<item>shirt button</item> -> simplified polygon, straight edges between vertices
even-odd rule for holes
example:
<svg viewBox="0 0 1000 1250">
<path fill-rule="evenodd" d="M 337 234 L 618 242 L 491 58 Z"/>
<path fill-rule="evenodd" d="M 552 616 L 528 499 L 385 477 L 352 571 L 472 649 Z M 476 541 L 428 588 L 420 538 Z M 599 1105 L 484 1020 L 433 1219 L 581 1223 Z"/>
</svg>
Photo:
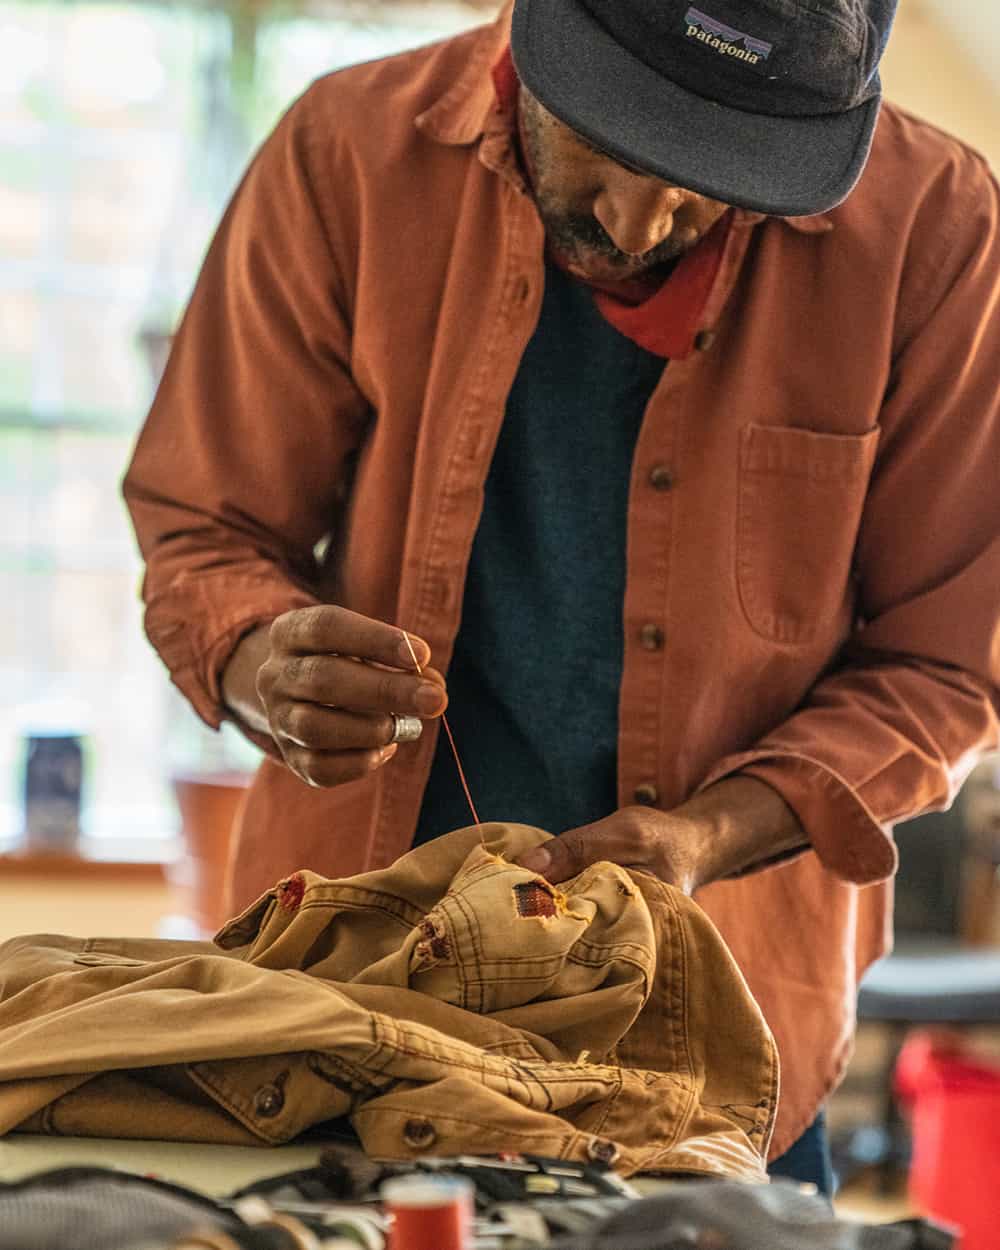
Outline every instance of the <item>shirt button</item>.
<svg viewBox="0 0 1000 1250">
<path fill-rule="evenodd" d="M 707 329 L 703 329 L 695 335 L 694 346 L 699 351 L 707 351 L 715 341 L 716 335 L 714 331 Z"/>
<path fill-rule="evenodd" d="M 649 806 L 655 805 L 659 798 L 659 793 L 657 787 L 651 783 L 642 783 L 634 790 L 634 800 L 637 804 Z"/>
<path fill-rule="evenodd" d="M 284 1106 L 284 1096 L 281 1089 L 275 1085 L 269 1085 L 263 1087 L 256 1092 L 254 1099 L 254 1110 L 256 1115 L 261 1118 L 272 1118 L 280 1113 Z"/>
<path fill-rule="evenodd" d="M 673 475 L 666 466 L 659 464 L 653 467 L 650 471 L 648 480 L 651 486 L 658 491 L 668 491 L 673 487 L 674 483 Z"/>
<path fill-rule="evenodd" d="M 651 652 L 660 650 L 664 642 L 664 632 L 660 627 L 652 623 L 645 623 L 640 630 L 640 640 L 644 649 Z"/>
</svg>

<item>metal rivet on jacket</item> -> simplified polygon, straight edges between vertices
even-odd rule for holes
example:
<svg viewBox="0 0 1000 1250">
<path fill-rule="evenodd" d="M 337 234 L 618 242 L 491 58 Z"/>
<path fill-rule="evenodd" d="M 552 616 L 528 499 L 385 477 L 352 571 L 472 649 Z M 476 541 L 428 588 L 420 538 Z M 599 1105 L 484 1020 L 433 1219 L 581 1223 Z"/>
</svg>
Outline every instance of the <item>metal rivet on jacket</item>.
<svg viewBox="0 0 1000 1250">
<path fill-rule="evenodd" d="M 594 1138 L 588 1143 L 587 1152 L 591 1160 L 610 1167 L 617 1159 L 620 1152 L 616 1144 L 606 1139 Z"/>
<path fill-rule="evenodd" d="M 426 1149 L 437 1141 L 437 1133 L 433 1124 L 428 1120 L 420 1118 L 414 1118 L 407 1121 L 404 1126 L 403 1135 L 404 1143 L 414 1149 Z"/>
<path fill-rule="evenodd" d="M 259 1089 L 254 1096 L 254 1111 L 257 1116 L 263 1118 L 271 1118 L 278 1115 L 284 1108 L 284 1095 L 280 1087 L 276 1085 L 268 1085 Z"/>
</svg>

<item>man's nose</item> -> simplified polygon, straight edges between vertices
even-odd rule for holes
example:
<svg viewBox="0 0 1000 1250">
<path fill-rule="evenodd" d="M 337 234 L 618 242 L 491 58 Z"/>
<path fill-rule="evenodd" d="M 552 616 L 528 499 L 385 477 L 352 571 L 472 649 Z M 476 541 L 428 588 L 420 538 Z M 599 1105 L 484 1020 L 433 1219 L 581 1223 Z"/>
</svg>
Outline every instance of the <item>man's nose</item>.
<svg viewBox="0 0 1000 1250">
<path fill-rule="evenodd" d="M 640 256 L 652 249 L 670 234 L 673 224 L 673 216 L 684 198 L 684 191 L 654 179 L 622 169 L 618 175 L 604 185 L 594 201 L 593 213 L 619 250 L 633 256 Z"/>
</svg>

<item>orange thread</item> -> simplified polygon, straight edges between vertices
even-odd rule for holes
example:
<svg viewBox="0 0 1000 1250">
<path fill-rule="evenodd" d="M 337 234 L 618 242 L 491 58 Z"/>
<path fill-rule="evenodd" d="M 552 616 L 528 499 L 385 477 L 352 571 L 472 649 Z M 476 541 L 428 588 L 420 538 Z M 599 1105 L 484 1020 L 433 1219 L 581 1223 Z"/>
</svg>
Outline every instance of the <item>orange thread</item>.
<svg viewBox="0 0 1000 1250">
<path fill-rule="evenodd" d="M 442 714 L 442 720 L 454 758 L 462 787 L 476 826 L 481 825 L 471 794 L 453 735 L 448 722 L 446 714 Z M 407 632 L 403 630 L 403 635 L 417 673 L 421 675 L 422 671 Z"/>
</svg>

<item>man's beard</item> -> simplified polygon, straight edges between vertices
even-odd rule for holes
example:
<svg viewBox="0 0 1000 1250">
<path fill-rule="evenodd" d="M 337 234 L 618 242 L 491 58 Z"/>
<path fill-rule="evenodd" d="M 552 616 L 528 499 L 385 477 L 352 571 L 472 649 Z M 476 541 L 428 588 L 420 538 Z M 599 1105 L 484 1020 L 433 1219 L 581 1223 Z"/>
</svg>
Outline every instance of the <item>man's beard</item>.
<svg viewBox="0 0 1000 1250">
<path fill-rule="evenodd" d="M 643 255 L 637 256 L 624 252 L 616 246 L 600 222 L 590 214 L 572 214 L 551 212 L 540 199 L 538 205 L 548 240 L 554 251 L 570 263 L 576 260 L 584 262 L 587 256 L 595 256 L 630 275 L 647 271 L 658 265 L 672 262 L 686 249 L 670 235 Z"/>
</svg>

